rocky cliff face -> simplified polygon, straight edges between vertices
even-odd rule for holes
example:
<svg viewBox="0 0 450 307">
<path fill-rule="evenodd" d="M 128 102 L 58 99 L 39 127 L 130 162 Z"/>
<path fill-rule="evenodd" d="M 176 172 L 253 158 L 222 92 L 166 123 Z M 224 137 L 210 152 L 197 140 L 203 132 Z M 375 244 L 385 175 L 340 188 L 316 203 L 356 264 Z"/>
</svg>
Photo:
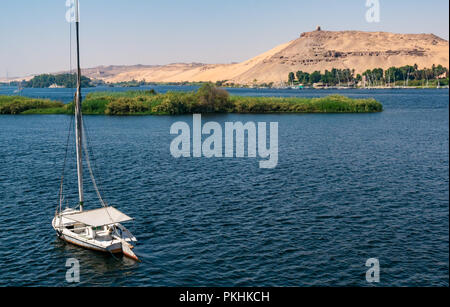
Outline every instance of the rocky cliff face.
<svg viewBox="0 0 450 307">
<path fill-rule="evenodd" d="M 299 38 L 291 42 L 284 48 L 269 58 L 265 59 L 240 76 L 235 76 L 238 81 L 245 82 L 252 78 L 264 81 L 278 81 L 277 74 L 285 77 L 289 72 L 301 70 L 307 72 L 330 70 L 334 68 L 346 69 L 344 68 L 354 69 L 357 74 L 366 70 L 380 67 L 386 69 L 392 66 L 399 66 L 416 64 L 420 67 L 431 67 L 434 63 L 449 67 L 449 42 L 431 34 L 421 34 L 417 35 L 397 34 L 378 32 L 366 32 L 348 31 L 342 32 L 320 31 L 313 32 L 302 33 Z"/>
</svg>

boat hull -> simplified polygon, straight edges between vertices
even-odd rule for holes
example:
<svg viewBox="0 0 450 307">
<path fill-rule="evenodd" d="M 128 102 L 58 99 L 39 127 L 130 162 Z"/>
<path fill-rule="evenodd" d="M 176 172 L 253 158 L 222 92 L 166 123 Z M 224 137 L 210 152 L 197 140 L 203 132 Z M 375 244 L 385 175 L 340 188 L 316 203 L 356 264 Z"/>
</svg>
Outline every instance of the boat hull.
<svg viewBox="0 0 450 307">
<path fill-rule="evenodd" d="M 68 235 L 62 234 L 58 234 L 58 237 L 62 240 L 73 245 L 87 249 L 100 252 L 118 254 L 118 253 L 122 253 L 122 248 L 121 244 L 117 244 L 111 245 L 111 247 L 106 248 L 100 247 L 94 244 L 80 240 L 74 237 L 72 237 Z"/>
<path fill-rule="evenodd" d="M 117 254 L 118 253 L 122 253 L 122 244 L 120 241 L 116 243 L 110 244 L 103 246 L 92 241 L 84 239 L 77 238 L 75 234 L 72 235 L 72 233 L 66 229 L 62 229 L 55 227 L 56 223 L 56 218 L 52 221 L 52 225 L 57 235 L 60 239 L 76 246 L 91 250 L 100 252 Z"/>
</svg>

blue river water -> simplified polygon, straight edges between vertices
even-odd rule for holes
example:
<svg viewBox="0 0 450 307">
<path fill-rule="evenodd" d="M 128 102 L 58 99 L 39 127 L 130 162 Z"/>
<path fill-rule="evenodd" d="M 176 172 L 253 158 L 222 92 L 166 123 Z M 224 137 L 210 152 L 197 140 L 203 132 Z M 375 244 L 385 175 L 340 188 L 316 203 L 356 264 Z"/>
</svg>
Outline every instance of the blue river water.
<svg viewBox="0 0 450 307">
<path fill-rule="evenodd" d="M 85 120 L 89 130 L 101 188 L 107 202 L 136 219 L 127 226 L 139 239 L 135 252 L 143 262 L 137 263 L 122 257 L 116 258 L 72 246 L 58 240 L 50 224 L 58 202 L 58 190 L 70 117 L 63 115 L 0 116 L 0 286 L 70 286 L 65 279 L 67 258 L 80 260 L 81 286 L 372 286 L 366 282 L 366 259 L 377 258 L 380 262 L 380 286 L 449 286 L 449 90 L 272 90 L 230 89 L 231 94 L 259 96 L 297 96 L 318 97 L 337 92 L 352 97 L 374 97 L 384 104 L 385 112 L 376 114 L 329 114 L 213 115 L 203 116 L 203 121 L 216 121 L 222 124 L 230 121 L 279 122 L 279 164 L 274 170 L 260 169 L 257 159 L 245 158 L 239 159 L 173 158 L 170 153 L 170 126 L 177 121 L 193 122 L 191 116 L 160 116 L 126 117 L 86 116 Z M 66 201 L 72 205 L 76 202 L 76 180 L 74 147 L 71 142 L 65 179 Z M 72 91 L 65 89 L 25 89 L 21 95 L 71 101 Z M 87 208 L 100 207 L 86 172 Z M 157 91 L 193 89 L 186 87 L 156 87 Z M 13 93 L 13 88 L 0 88 L 0 95 Z M 93 88 L 85 91 L 130 89 Z"/>
</svg>

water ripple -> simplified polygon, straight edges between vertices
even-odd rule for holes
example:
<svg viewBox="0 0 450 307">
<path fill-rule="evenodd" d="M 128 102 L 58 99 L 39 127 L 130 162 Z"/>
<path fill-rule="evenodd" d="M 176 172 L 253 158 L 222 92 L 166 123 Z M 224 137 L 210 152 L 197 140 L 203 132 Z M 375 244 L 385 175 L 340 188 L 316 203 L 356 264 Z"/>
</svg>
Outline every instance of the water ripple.
<svg viewBox="0 0 450 307">
<path fill-rule="evenodd" d="M 377 96 L 387 110 L 381 114 L 352 115 L 221 115 L 213 117 L 215 121 L 278 121 L 280 125 L 280 164 L 275 170 L 261 170 L 254 159 L 173 159 L 169 152 L 169 125 L 178 120 L 192 121 L 190 117 L 86 117 L 93 139 L 102 188 L 108 202 L 137 219 L 130 226 L 140 241 L 135 251 L 143 261 L 138 264 L 122 257 L 118 259 L 65 244 L 56 238 L 50 223 L 56 204 L 68 119 L 64 116 L 0 116 L 0 200 L 0 285 L 29 286 L 65 286 L 66 258 L 78 258 L 81 264 L 81 286 L 365 286 L 366 259 L 374 257 L 381 259 L 381 286 L 448 286 L 449 260 L 449 227 L 448 91 L 347 91 L 351 97 Z M 86 183 L 88 207 L 98 207 L 91 185 Z M 74 159 L 70 159 L 66 176 L 67 182 L 75 183 Z M 68 203 L 76 203 L 76 186 L 67 185 Z M 320 92 L 306 92 L 305 96 L 324 95 Z M 294 92 L 280 92 L 281 96 Z"/>
</svg>

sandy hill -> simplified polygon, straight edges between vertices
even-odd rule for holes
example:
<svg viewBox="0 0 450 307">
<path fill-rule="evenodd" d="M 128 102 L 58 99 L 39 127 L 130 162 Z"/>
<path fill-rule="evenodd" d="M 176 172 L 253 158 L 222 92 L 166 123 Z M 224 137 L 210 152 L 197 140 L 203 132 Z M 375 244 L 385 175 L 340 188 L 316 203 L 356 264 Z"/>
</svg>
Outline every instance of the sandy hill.
<svg viewBox="0 0 450 307">
<path fill-rule="evenodd" d="M 432 34 L 397 34 L 382 32 L 341 31 L 339 32 L 317 30 L 303 33 L 298 38 L 244 62 L 233 64 L 204 64 L 196 63 L 186 64 L 182 63 L 157 66 L 146 66 L 142 65 L 128 66 L 104 66 L 83 70 L 84 75 L 109 82 L 115 82 L 137 80 L 144 80 L 148 82 L 225 81 L 241 84 L 252 84 L 256 79 L 258 84 L 271 82 L 278 83 L 287 79 L 288 73 L 300 70 L 308 72 L 330 70 L 334 68 L 343 68 L 355 69 L 356 74 L 366 70 L 380 67 L 386 69 L 392 66 L 412 65 L 417 64 L 419 68 L 430 67 L 434 64 L 449 67 L 449 42 Z"/>
<path fill-rule="evenodd" d="M 303 33 L 297 39 L 282 45 L 242 63 L 209 65 L 201 64 L 174 64 L 162 66 L 142 66 L 98 68 L 96 72 L 88 75 L 95 78 L 99 78 L 109 82 L 136 80 L 144 79 L 149 82 L 218 81 L 227 80 L 234 83 L 245 84 L 253 83 L 256 79 L 258 83 L 269 82 L 278 83 L 282 80 L 286 80 L 289 72 L 301 70 L 308 72 L 330 70 L 334 68 L 344 68 L 355 69 L 356 73 L 360 73 L 366 70 L 380 67 L 386 69 L 392 66 L 399 66 L 416 64 L 421 68 L 430 67 L 434 64 L 449 67 L 449 42 L 432 34 L 395 34 L 383 32 L 373 32 L 347 31 L 337 32 L 316 30 L 312 32 Z"/>
<path fill-rule="evenodd" d="M 357 74 L 366 70 L 380 67 L 386 69 L 390 67 L 416 64 L 420 67 L 430 67 L 434 64 L 441 64 L 445 67 L 449 67 L 449 42 L 431 34 L 408 35 L 377 32 L 372 33 L 368 32 L 348 31 L 343 32 L 315 31 L 302 34 L 299 38 L 286 45 L 278 52 L 260 62 L 247 71 L 235 77 L 238 82 L 248 82 L 253 79 L 265 82 L 277 82 L 282 77 L 284 81 L 289 72 L 301 70 L 308 72 L 330 70 L 334 68 L 345 68 L 354 69 Z"/>
</svg>

